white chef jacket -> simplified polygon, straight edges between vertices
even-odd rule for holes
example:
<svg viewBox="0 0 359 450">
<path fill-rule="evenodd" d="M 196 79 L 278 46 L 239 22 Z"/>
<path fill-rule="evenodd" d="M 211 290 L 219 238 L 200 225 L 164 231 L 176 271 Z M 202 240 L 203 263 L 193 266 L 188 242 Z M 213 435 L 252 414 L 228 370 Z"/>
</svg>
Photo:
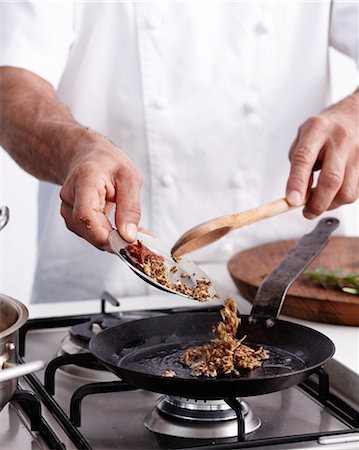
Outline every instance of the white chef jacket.
<svg viewBox="0 0 359 450">
<path fill-rule="evenodd" d="M 50 82 L 78 122 L 99 131 L 127 153 L 143 175 L 142 204 L 142 225 L 156 233 L 159 238 L 171 244 L 188 228 L 213 217 L 242 211 L 284 196 L 289 169 L 288 150 L 300 124 L 311 115 L 320 112 L 327 102 L 329 89 L 328 50 L 330 44 L 358 61 L 358 4 L 341 2 L 170 2 L 34 2 L 2 3 L 2 47 L 1 64 L 28 69 Z M 140 295 L 154 292 L 113 255 L 101 252 L 69 231 L 60 215 L 59 186 L 41 182 L 39 193 L 39 248 L 33 302 L 96 298 L 104 288 L 117 295 Z M 265 242 L 301 236 L 313 228 L 315 223 L 305 220 L 299 210 L 236 231 L 212 245 L 191 255 L 195 261 L 224 261 L 238 251 Z M 357 221 L 358 207 L 356 202 L 349 215 L 349 221 Z M 346 234 L 348 228 L 344 219 L 338 233 Z M 340 209 L 330 214 L 342 218 Z"/>
</svg>

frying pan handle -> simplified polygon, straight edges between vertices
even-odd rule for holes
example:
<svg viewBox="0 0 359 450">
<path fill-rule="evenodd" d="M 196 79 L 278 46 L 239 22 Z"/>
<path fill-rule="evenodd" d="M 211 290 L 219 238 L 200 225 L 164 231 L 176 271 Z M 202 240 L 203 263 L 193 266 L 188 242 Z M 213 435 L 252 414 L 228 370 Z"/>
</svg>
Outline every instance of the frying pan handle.
<svg viewBox="0 0 359 450">
<path fill-rule="evenodd" d="M 263 281 L 259 287 L 255 297 L 250 315 L 250 321 L 255 322 L 255 316 L 262 316 L 267 317 L 266 325 L 271 327 L 274 323 L 274 319 L 279 316 L 285 297 L 289 287 L 319 253 L 327 243 L 332 233 L 339 225 L 339 220 L 335 218 L 323 218 L 311 233 L 304 235 L 294 248 L 288 254 L 273 270 Z"/>
</svg>

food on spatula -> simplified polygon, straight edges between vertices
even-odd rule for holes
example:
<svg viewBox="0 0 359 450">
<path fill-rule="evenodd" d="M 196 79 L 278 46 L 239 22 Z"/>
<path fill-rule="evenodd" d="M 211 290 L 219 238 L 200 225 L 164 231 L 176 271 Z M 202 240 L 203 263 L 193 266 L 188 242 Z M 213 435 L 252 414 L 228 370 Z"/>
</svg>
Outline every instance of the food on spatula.
<svg viewBox="0 0 359 450">
<path fill-rule="evenodd" d="M 186 285 L 178 280 L 172 285 L 172 289 L 176 291 L 192 297 L 198 301 L 203 302 L 210 299 L 211 295 L 209 292 L 209 287 L 212 283 L 206 278 L 202 278 L 195 280 L 196 284 L 193 288 Z"/>
<path fill-rule="evenodd" d="M 165 259 L 161 256 L 154 253 L 139 240 L 138 240 L 136 244 L 129 244 L 126 248 L 121 250 L 122 255 L 132 264 L 153 279 L 162 285 L 178 292 L 189 296 L 201 302 L 211 299 L 212 297 L 209 291 L 209 287 L 211 286 L 211 281 L 206 278 L 202 278 L 194 280 L 195 284 L 193 287 L 187 285 L 178 279 L 172 285 L 169 278 L 169 273 L 173 274 L 179 272 L 176 264 L 169 269 L 165 263 Z M 178 276 L 184 280 L 192 278 L 185 272 L 181 272 Z M 177 258 L 175 261 L 178 262 Z"/>
<path fill-rule="evenodd" d="M 233 298 L 224 299 L 224 305 L 220 312 L 222 319 L 217 325 L 213 327 L 213 331 L 219 337 L 211 340 L 209 344 L 190 348 L 182 355 L 182 362 L 192 370 L 191 376 L 200 376 L 215 377 L 219 375 L 229 375 L 233 374 L 239 376 L 238 368 L 242 368 L 251 370 L 262 365 L 262 360 L 269 358 L 268 352 L 261 347 L 255 350 L 244 344 L 245 336 L 238 340 L 236 336 L 240 320 L 237 315 L 237 306 Z"/>
</svg>

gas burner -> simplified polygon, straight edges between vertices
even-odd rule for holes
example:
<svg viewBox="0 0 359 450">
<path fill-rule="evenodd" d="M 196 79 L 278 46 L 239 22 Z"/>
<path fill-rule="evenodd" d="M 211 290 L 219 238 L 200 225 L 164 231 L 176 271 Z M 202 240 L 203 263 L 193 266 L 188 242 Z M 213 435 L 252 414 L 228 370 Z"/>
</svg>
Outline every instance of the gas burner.
<svg viewBox="0 0 359 450">
<path fill-rule="evenodd" d="M 92 315 L 90 320 L 73 326 L 69 328 L 69 335 L 63 340 L 60 354 L 71 354 L 89 352 L 89 342 L 95 335 L 104 330 L 118 324 L 141 319 L 163 315 L 165 314 L 148 311 L 131 311 L 129 312 L 122 312 L 115 314 L 107 314 L 109 313 Z"/>
<path fill-rule="evenodd" d="M 103 366 L 99 364 L 93 363 L 91 367 L 85 367 L 84 365 L 70 364 L 62 366 L 57 370 L 58 374 L 58 382 L 66 385 L 73 386 L 78 383 L 78 387 L 86 383 L 118 381 L 120 380 L 118 376 L 109 371 Z"/>
<path fill-rule="evenodd" d="M 60 348 L 56 356 L 85 353 L 89 353 L 89 341 L 98 333 L 108 328 L 125 322 L 163 315 L 163 313 L 148 311 L 131 311 L 127 312 L 93 314 L 89 320 L 73 326 L 68 329 L 68 335 L 63 338 Z M 108 369 L 98 362 L 91 362 L 75 365 L 69 365 L 63 366 L 60 370 L 77 377 L 94 381 L 111 381 L 119 378 L 111 373 L 108 377 Z"/>
<path fill-rule="evenodd" d="M 161 434 L 178 437 L 204 439 L 218 439 L 234 437 L 238 435 L 237 418 L 235 411 L 223 400 L 201 400 L 172 396 L 161 396 L 151 414 L 145 417 L 144 422 L 145 426 L 151 431 Z M 261 426 L 261 421 L 259 417 L 254 415 L 248 403 L 238 399 L 243 409 L 245 420 L 245 430 L 246 434 L 252 432 Z"/>
<path fill-rule="evenodd" d="M 87 351 L 89 342 L 96 334 L 102 331 L 118 324 L 141 319 L 165 315 L 162 313 L 147 311 L 130 311 L 128 312 L 121 312 L 114 314 L 105 313 L 103 314 L 92 315 L 90 320 L 73 326 L 69 329 L 69 333 L 73 342 L 74 342 L 79 346 L 85 347 Z"/>
</svg>

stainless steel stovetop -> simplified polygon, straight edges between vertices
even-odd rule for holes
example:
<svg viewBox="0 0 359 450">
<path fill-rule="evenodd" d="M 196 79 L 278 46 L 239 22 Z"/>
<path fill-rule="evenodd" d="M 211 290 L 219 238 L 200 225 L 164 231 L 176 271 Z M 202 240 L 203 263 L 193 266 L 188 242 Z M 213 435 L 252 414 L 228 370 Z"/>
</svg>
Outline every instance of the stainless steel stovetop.
<svg viewBox="0 0 359 450">
<path fill-rule="evenodd" d="M 157 413 L 154 408 L 161 395 L 141 390 L 132 389 L 108 372 L 95 370 L 91 357 L 86 361 L 86 351 L 83 356 L 84 368 L 71 364 L 57 368 L 56 361 L 51 363 L 54 369 L 54 396 L 50 395 L 43 387 L 44 373 L 20 379 L 19 388 L 30 392 L 29 396 L 41 386 L 40 392 L 35 393 L 36 398 L 41 398 L 41 420 L 32 425 L 37 431 L 31 431 L 30 415 L 34 423 L 35 407 L 29 407 L 19 392 L 0 414 L 0 449 L 5 450 L 34 450 L 54 448 L 70 449 L 81 448 L 99 450 L 131 450 L 212 448 L 229 449 L 241 448 L 292 449 L 318 448 L 332 450 L 359 450 L 359 425 L 359 377 L 334 360 L 327 364 L 326 369 L 329 375 L 330 395 L 326 400 L 320 401 L 320 392 L 317 375 L 313 375 L 304 385 L 265 395 L 245 398 L 253 414 L 260 419 L 260 426 L 245 436 L 245 442 L 238 442 L 236 437 L 216 439 L 186 438 L 192 425 L 187 421 L 173 422 L 174 429 L 180 430 L 180 437 L 168 436 L 150 431 L 143 423 Z M 25 337 L 25 360 L 43 359 L 49 362 L 60 355 L 62 347 L 68 349 L 68 326 L 59 326 L 75 323 L 76 318 L 67 318 L 53 320 L 29 321 L 30 328 L 43 324 L 50 328 L 30 330 Z M 51 376 L 46 382 L 47 390 L 52 392 Z M 212 425 L 203 424 L 198 427 L 197 437 L 201 435 L 201 429 Z M 95 393 L 104 386 L 111 392 Z M 232 419 L 232 428 L 236 429 L 236 419 Z"/>
</svg>

